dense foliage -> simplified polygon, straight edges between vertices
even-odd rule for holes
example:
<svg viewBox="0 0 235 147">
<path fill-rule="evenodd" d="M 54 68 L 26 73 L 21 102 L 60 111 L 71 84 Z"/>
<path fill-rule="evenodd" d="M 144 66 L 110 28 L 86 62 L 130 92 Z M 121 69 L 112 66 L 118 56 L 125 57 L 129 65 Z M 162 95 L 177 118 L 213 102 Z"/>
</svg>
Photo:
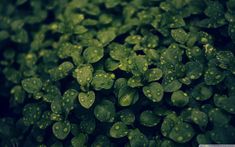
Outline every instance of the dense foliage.
<svg viewBox="0 0 235 147">
<path fill-rule="evenodd" d="M 122 147 L 177 147 L 196 146 L 200 144 L 230 144 L 235 143 L 235 38 L 235 0 L 0 0 L 0 126 L 0 146 L 53 147 L 73 146 L 78 147 L 90 146 L 95 147 Z"/>
</svg>

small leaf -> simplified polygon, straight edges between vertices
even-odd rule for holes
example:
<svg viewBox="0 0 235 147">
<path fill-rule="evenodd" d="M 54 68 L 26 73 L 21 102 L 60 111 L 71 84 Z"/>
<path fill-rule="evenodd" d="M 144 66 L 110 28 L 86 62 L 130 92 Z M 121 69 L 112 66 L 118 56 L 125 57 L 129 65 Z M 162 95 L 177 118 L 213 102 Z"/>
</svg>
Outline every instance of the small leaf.
<svg viewBox="0 0 235 147">
<path fill-rule="evenodd" d="M 160 118 L 153 113 L 152 111 L 148 110 L 144 111 L 140 114 L 140 122 L 143 126 L 152 127 L 156 126 L 160 121 Z"/>
<path fill-rule="evenodd" d="M 94 88 L 95 90 L 110 89 L 113 85 L 114 80 L 115 76 L 113 73 L 106 73 L 105 71 L 101 70 L 97 70 L 95 73 L 93 78 L 91 84 Z"/>
<path fill-rule="evenodd" d="M 127 125 L 130 125 L 134 123 L 135 121 L 135 115 L 132 111 L 128 109 L 125 109 L 123 110 L 119 112 L 118 112 L 120 116 L 121 121 Z"/>
<path fill-rule="evenodd" d="M 135 130 L 131 130 L 128 134 L 128 137 L 130 144 L 131 147 L 135 147 L 139 146 L 144 147 L 148 147 L 148 143 L 149 143 L 148 139 L 143 133 L 138 130 L 140 129 L 133 129 Z"/>
<path fill-rule="evenodd" d="M 74 65 L 70 62 L 66 61 L 64 62 L 57 67 L 54 68 L 49 70 L 50 71 L 48 71 L 53 80 L 54 80 L 56 81 L 66 77 L 69 73 L 74 67 Z"/>
<path fill-rule="evenodd" d="M 39 91 L 42 87 L 42 82 L 40 78 L 27 78 L 29 79 L 25 79 L 22 81 L 22 85 L 24 89 L 25 90 L 29 93 L 35 93 Z"/>
<path fill-rule="evenodd" d="M 93 74 L 93 70 L 94 70 L 92 66 L 89 64 L 85 65 L 81 65 L 83 66 L 77 68 L 73 74 L 73 76 L 77 79 L 78 83 L 82 86 L 86 86 L 89 85 L 89 84 L 92 80 Z"/>
<path fill-rule="evenodd" d="M 110 52 L 109 53 L 111 58 L 115 60 L 119 60 L 124 59 L 128 57 L 130 53 L 130 50 L 128 48 L 121 44 L 116 43 L 112 43 L 107 47 L 110 48 Z"/>
<path fill-rule="evenodd" d="M 142 89 L 145 96 L 149 99 L 154 102 L 160 102 L 162 100 L 163 96 L 164 93 L 163 88 L 161 84 L 157 82 L 154 82 L 152 83 L 147 86 L 143 87 L 143 89 Z"/>
<path fill-rule="evenodd" d="M 83 92 L 79 93 L 79 94 L 78 98 L 81 105 L 82 106 L 87 109 L 88 109 L 92 106 L 95 101 L 95 95 L 94 91 L 89 91 L 86 93 Z"/>
<path fill-rule="evenodd" d="M 83 56 L 87 63 L 95 63 L 99 61 L 104 55 L 104 49 L 100 47 L 88 47 L 88 49 L 87 47 L 83 53 Z"/>
<path fill-rule="evenodd" d="M 92 134 L 94 131 L 96 127 L 96 122 L 94 117 L 88 116 L 87 117 L 83 119 L 80 123 L 80 130 L 85 133 L 88 134 Z"/>
<path fill-rule="evenodd" d="M 84 133 L 79 133 L 79 134 L 71 139 L 71 143 L 73 147 L 83 147 L 87 145 L 85 145 L 86 143 L 88 138 L 87 135 L 83 134 Z"/>
<path fill-rule="evenodd" d="M 235 128 L 231 125 L 224 125 L 226 126 L 217 127 L 212 130 L 209 132 L 211 140 L 217 144 L 233 144 L 234 142 L 235 132 Z"/>
<path fill-rule="evenodd" d="M 91 147 L 96 147 L 98 146 L 103 147 L 107 147 L 105 146 L 110 147 L 111 145 L 111 143 L 108 137 L 103 135 L 99 135 L 94 139 L 96 140 L 92 143 Z"/>
<path fill-rule="evenodd" d="M 171 97 L 171 101 L 173 105 L 179 107 L 183 107 L 189 103 L 189 98 L 188 94 L 180 90 L 178 91 L 176 91 L 172 93 Z"/>
<path fill-rule="evenodd" d="M 105 69 L 108 71 L 113 71 L 117 69 L 118 69 L 119 65 L 119 62 L 114 60 L 110 58 L 108 58 L 105 62 Z"/>
<path fill-rule="evenodd" d="M 114 103 L 108 100 L 104 100 L 102 101 L 97 105 L 96 106 L 94 109 L 94 114 L 97 119 L 101 122 L 112 122 L 114 121 L 115 113 L 116 113 L 115 110 L 116 112 L 115 108 Z"/>
<path fill-rule="evenodd" d="M 45 129 L 49 126 L 50 126 L 52 122 L 50 118 L 51 112 L 49 111 L 44 111 L 44 112 L 41 117 L 40 120 L 37 121 L 37 124 L 40 129 Z"/>
<path fill-rule="evenodd" d="M 62 104 L 63 108 L 67 111 L 65 112 L 68 112 L 74 109 L 75 101 L 76 97 L 77 99 L 78 92 L 74 89 L 69 89 L 66 91 L 65 92 L 62 98 Z"/>
<path fill-rule="evenodd" d="M 52 100 L 51 107 L 51 111 L 55 113 L 61 114 L 62 112 L 62 104 L 60 100 L 56 99 L 53 101 Z"/>
<path fill-rule="evenodd" d="M 127 135 L 128 133 L 128 129 L 126 125 L 122 122 L 118 122 L 114 123 L 112 127 L 111 126 L 109 133 L 110 131 L 110 136 L 114 138 L 121 138 Z"/>
<path fill-rule="evenodd" d="M 63 140 L 67 137 L 70 132 L 71 127 L 69 122 L 65 121 L 61 121 L 59 122 L 55 122 L 52 127 L 53 135 L 54 133 L 55 137 L 61 140 Z"/>
<path fill-rule="evenodd" d="M 192 80 L 198 79 L 203 73 L 203 65 L 201 63 L 195 62 L 188 62 L 187 61 L 186 66 L 187 77 L 191 79 Z"/>
<path fill-rule="evenodd" d="M 108 28 L 108 29 L 100 31 L 97 33 L 97 37 L 101 42 L 102 44 L 106 45 L 111 42 L 111 41 L 115 39 L 116 35 L 116 32 L 114 28 Z"/>
<path fill-rule="evenodd" d="M 227 125 L 230 121 L 231 120 L 231 116 L 227 115 L 225 112 L 218 108 L 214 108 L 212 109 L 208 112 L 208 116 L 211 123 L 212 122 L 214 126 L 223 126 Z"/>
<path fill-rule="evenodd" d="M 193 89 L 191 93 L 192 97 L 196 99 L 198 101 L 203 101 L 208 99 L 211 98 L 211 97 L 213 93 L 211 87 L 207 86 L 202 83 L 197 85 L 196 85 Z"/>
<path fill-rule="evenodd" d="M 162 85 L 164 87 L 164 91 L 167 92 L 172 92 L 176 91 L 180 89 L 182 85 L 179 81 L 179 79 L 178 81 L 175 77 L 174 79 L 174 76 L 170 75 L 167 75 L 163 78 Z"/>
<path fill-rule="evenodd" d="M 22 114 L 23 112 L 23 121 L 26 126 L 29 126 L 35 123 L 40 119 L 42 112 L 42 111 L 39 105 L 35 104 L 28 104 L 24 106 L 23 110 Z"/>
<path fill-rule="evenodd" d="M 201 127 L 206 127 L 208 123 L 208 119 L 207 114 L 201 111 L 195 110 L 193 112 L 192 110 L 191 118 L 194 123 Z"/>
<path fill-rule="evenodd" d="M 149 64 L 146 58 L 146 56 L 140 55 L 136 56 L 133 56 L 129 58 L 128 63 L 129 65 L 128 66 L 130 67 L 131 71 L 133 74 L 134 75 L 139 76 L 137 75 L 143 74 L 147 71 L 148 67 L 148 63 Z"/>
<path fill-rule="evenodd" d="M 171 30 L 171 35 L 175 41 L 180 42 L 178 43 L 184 44 L 188 39 L 189 35 L 182 29 L 173 29 L 175 30 Z"/>
<path fill-rule="evenodd" d="M 146 73 L 146 77 L 149 83 L 150 82 L 151 82 L 159 80 L 161 78 L 162 78 L 163 73 L 161 69 L 157 68 L 151 68 L 153 69 L 149 69 Z"/>
<path fill-rule="evenodd" d="M 136 103 L 137 102 L 139 98 L 139 94 L 137 90 L 129 87 L 123 86 L 125 87 L 120 88 L 118 94 L 118 103 L 122 106 L 124 107 L 129 106 Z"/>
<path fill-rule="evenodd" d="M 222 71 L 221 71 L 216 68 L 207 68 L 209 69 L 205 72 L 204 79 L 207 85 L 215 85 L 221 82 L 225 77 L 225 76 Z"/>
<path fill-rule="evenodd" d="M 171 131 L 169 135 L 169 139 L 170 138 L 176 142 L 181 143 L 185 143 L 189 141 L 193 138 L 195 134 L 194 130 L 191 125 L 187 123 L 182 122 L 178 124 L 174 126 L 174 127 Z"/>
<path fill-rule="evenodd" d="M 132 77 L 128 79 L 128 84 L 127 82 L 128 86 L 129 86 L 133 88 L 138 87 L 139 87 L 143 86 L 141 77 L 139 76 L 132 76 Z"/>
<path fill-rule="evenodd" d="M 139 44 L 141 42 L 142 38 L 140 35 L 132 35 L 128 36 L 125 40 L 125 42 L 129 43 L 130 44 Z"/>
</svg>

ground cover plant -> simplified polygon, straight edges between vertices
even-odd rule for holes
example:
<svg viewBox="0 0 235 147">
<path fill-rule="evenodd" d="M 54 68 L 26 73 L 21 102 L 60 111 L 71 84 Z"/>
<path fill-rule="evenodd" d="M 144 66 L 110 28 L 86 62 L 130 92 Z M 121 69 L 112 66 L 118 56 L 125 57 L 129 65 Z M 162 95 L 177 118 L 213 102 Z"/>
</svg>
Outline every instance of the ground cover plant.
<svg viewBox="0 0 235 147">
<path fill-rule="evenodd" d="M 235 144 L 235 138 L 235 19 L 235 0 L 49 0 L 0 0 L 0 7 L 0 146 L 5 147 L 17 146 L 36 147 L 83 147 L 87 146 L 96 147 L 176 147 L 197 146 L 201 144 Z"/>
</svg>

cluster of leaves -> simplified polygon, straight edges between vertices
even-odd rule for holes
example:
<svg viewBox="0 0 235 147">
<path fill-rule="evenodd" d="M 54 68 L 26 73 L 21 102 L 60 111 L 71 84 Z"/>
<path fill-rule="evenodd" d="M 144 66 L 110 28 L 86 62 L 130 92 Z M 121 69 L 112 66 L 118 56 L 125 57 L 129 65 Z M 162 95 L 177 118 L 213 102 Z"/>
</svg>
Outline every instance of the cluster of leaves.
<svg viewBox="0 0 235 147">
<path fill-rule="evenodd" d="M 235 43 L 235 0 L 94 0 L 0 0 L 0 84 L 1 111 L 0 126 L 0 146 L 43 146 L 60 147 L 67 146 L 82 147 L 86 146 L 99 147 L 119 146 L 134 147 L 167 147 L 196 146 L 200 144 L 208 144 L 235 143 L 235 59 L 234 55 Z"/>
</svg>

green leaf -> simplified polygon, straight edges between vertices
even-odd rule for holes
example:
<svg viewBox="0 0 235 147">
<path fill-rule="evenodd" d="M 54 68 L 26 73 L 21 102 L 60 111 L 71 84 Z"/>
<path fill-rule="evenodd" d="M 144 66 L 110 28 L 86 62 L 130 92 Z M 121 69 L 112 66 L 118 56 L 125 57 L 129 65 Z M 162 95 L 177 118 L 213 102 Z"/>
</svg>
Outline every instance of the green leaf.
<svg viewBox="0 0 235 147">
<path fill-rule="evenodd" d="M 44 85 L 42 89 L 44 90 L 43 95 L 43 100 L 46 102 L 53 102 L 55 100 L 59 100 L 57 99 L 61 98 L 61 94 L 60 89 L 56 86 L 49 84 L 48 85 Z"/>
<path fill-rule="evenodd" d="M 81 105 L 82 106 L 87 109 L 88 109 L 92 106 L 95 101 L 95 95 L 94 91 L 89 91 L 86 93 L 83 92 L 79 93 L 79 94 L 78 98 Z"/>
<path fill-rule="evenodd" d="M 224 12 L 223 5 L 220 3 L 216 1 L 209 1 L 207 7 L 204 12 L 206 16 L 207 15 L 208 17 L 215 18 L 222 17 Z"/>
<path fill-rule="evenodd" d="M 140 115 L 140 122 L 143 126 L 152 127 L 156 126 L 160 121 L 160 118 L 153 113 L 153 112 L 149 110 L 147 110 L 143 111 Z"/>
<path fill-rule="evenodd" d="M 85 147 L 86 145 L 85 146 L 86 143 L 88 138 L 87 135 L 83 134 L 84 133 L 79 133 L 79 134 L 71 139 L 71 143 L 73 147 Z"/>
<path fill-rule="evenodd" d="M 53 80 L 54 80 L 56 81 L 66 77 L 66 75 L 67 77 L 69 73 L 74 67 L 74 65 L 70 62 L 66 61 L 64 62 L 57 67 L 54 68 L 49 70 L 50 71 L 48 71 Z"/>
<path fill-rule="evenodd" d="M 187 62 L 185 66 L 186 66 L 187 77 L 191 79 L 192 80 L 198 79 L 203 73 L 203 65 L 201 63 L 195 62 Z"/>
<path fill-rule="evenodd" d="M 131 130 L 128 134 L 128 138 L 130 143 L 130 146 L 136 147 L 135 146 L 147 147 L 149 143 L 148 138 L 141 132 L 137 129 L 133 129 L 135 130 Z"/>
<path fill-rule="evenodd" d="M 40 129 L 45 129 L 49 126 L 50 126 L 52 122 L 50 118 L 51 112 L 49 111 L 44 111 L 44 112 L 41 117 L 40 120 L 37 121 L 37 124 Z"/>
<path fill-rule="evenodd" d="M 67 121 L 61 121 L 59 122 L 55 122 L 52 127 L 53 135 L 54 133 L 55 137 L 61 140 L 63 140 L 67 137 L 70 132 L 71 126 L 69 122 Z"/>
<path fill-rule="evenodd" d="M 218 108 L 214 108 L 212 109 L 208 112 L 208 116 L 211 123 L 212 122 L 214 126 L 223 126 L 227 125 L 230 121 L 231 120 L 231 116 L 228 115 L 227 116 L 225 112 Z"/>
<path fill-rule="evenodd" d="M 192 111 L 191 118 L 194 123 L 201 127 L 206 127 L 208 123 L 209 119 L 208 121 L 208 117 L 207 114 L 201 111 L 194 110 L 196 111 Z"/>
<path fill-rule="evenodd" d="M 119 65 L 119 62 L 114 60 L 110 58 L 108 58 L 105 62 L 105 69 L 108 71 L 113 71 L 117 69 L 118 69 Z"/>
<path fill-rule="evenodd" d="M 99 61 L 104 55 L 104 49 L 100 47 L 89 47 L 85 49 L 83 53 L 83 56 L 87 63 L 95 63 Z"/>
<path fill-rule="evenodd" d="M 182 107 L 186 106 L 189 102 L 189 98 L 188 94 L 180 90 L 178 91 L 176 91 L 172 93 L 171 97 L 171 101 L 173 105 L 178 107 Z"/>
<path fill-rule="evenodd" d="M 146 78 L 148 82 L 151 82 L 156 81 L 162 78 L 163 74 L 162 70 L 158 68 L 151 68 L 153 69 L 149 69 L 146 73 Z"/>
<path fill-rule="evenodd" d="M 60 100 L 56 99 L 53 101 L 52 100 L 51 107 L 51 111 L 55 113 L 61 114 L 62 112 L 62 104 Z"/>
<path fill-rule="evenodd" d="M 105 71 L 101 70 L 97 70 L 95 73 L 93 78 L 91 84 L 94 88 L 95 90 L 110 89 L 113 85 L 114 80 L 115 76 L 114 74 L 110 73 L 106 73 Z"/>
<path fill-rule="evenodd" d="M 180 15 L 176 15 L 172 17 L 170 17 L 171 19 L 169 25 L 170 28 L 178 28 L 186 26 L 186 22 L 185 22 L 183 17 Z"/>
<path fill-rule="evenodd" d="M 113 8 L 120 4 L 121 2 L 121 0 L 106 0 L 105 3 L 106 8 Z"/>
<path fill-rule="evenodd" d="M 142 41 L 142 37 L 139 35 L 132 35 L 128 36 L 125 40 L 125 42 L 126 42 L 130 44 L 138 44 Z"/>
<path fill-rule="evenodd" d="M 85 27 L 80 25 L 78 25 L 75 27 L 74 27 L 73 31 L 74 29 L 74 34 L 79 34 L 77 35 L 83 34 L 89 30 Z"/>
<path fill-rule="evenodd" d="M 62 117 L 64 117 L 60 114 L 54 113 L 51 113 L 50 116 L 50 120 L 55 121 L 62 121 Z"/>
<path fill-rule="evenodd" d="M 78 13 L 72 13 L 71 15 L 70 13 L 70 17 L 69 15 L 70 19 L 74 25 L 76 25 L 80 23 L 84 20 L 85 17 L 84 14 Z"/>
<path fill-rule="evenodd" d="M 147 71 L 148 67 L 148 62 L 145 56 L 137 55 L 139 56 L 133 56 L 129 58 L 128 63 L 132 73 L 137 76 L 143 74 Z"/>
<path fill-rule="evenodd" d="M 92 80 L 93 74 L 93 70 L 94 70 L 92 66 L 88 64 L 84 65 L 81 65 L 83 66 L 76 68 L 73 74 L 73 76 L 77 79 L 78 83 L 82 86 L 88 86 Z"/>
<path fill-rule="evenodd" d="M 97 37 L 101 42 L 102 44 L 106 45 L 111 42 L 111 41 L 115 39 L 116 35 L 116 31 L 115 28 L 109 28 L 106 30 L 102 30 L 98 32 L 97 33 Z"/>
<path fill-rule="evenodd" d="M 171 30 L 171 35 L 175 41 L 180 42 L 178 43 L 184 44 L 188 39 L 189 35 L 182 29 L 173 29 L 175 30 Z"/>
<path fill-rule="evenodd" d="M 154 82 L 152 83 L 147 86 L 143 87 L 143 89 L 142 89 L 145 96 L 153 102 L 160 102 L 162 100 L 164 93 L 164 92 L 163 88 L 161 84 L 157 82 Z"/>
<path fill-rule="evenodd" d="M 230 24 L 228 28 L 228 32 L 230 36 L 234 43 L 235 41 L 235 34 L 234 36 L 235 32 L 235 23 L 231 23 L 233 24 Z"/>
<path fill-rule="evenodd" d="M 21 86 L 17 85 L 18 86 L 14 86 L 11 90 L 10 93 L 12 94 L 14 101 L 18 104 L 23 103 L 25 99 L 26 94 L 25 93 L 25 92 Z"/>
<path fill-rule="evenodd" d="M 185 143 L 189 141 L 193 138 L 195 134 L 194 130 L 190 124 L 182 122 L 183 123 L 180 123 L 174 126 L 174 127 L 171 131 L 169 135 L 169 138 L 178 143 Z"/>
<path fill-rule="evenodd" d="M 213 94 L 212 91 L 211 87 L 209 87 L 203 84 L 203 83 L 201 84 L 200 84 L 194 87 L 191 93 L 191 94 L 193 97 L 194 98 L 198 101 L 203 101 L 208 99 L 211 98 L 212 94 Z"/>
<path fill-rule="evenodd" d="M 95 118 L 91 117 L 92 116 L 87 116 L 87 117 L 83 119 L 80 123 L 80 130 L 85 133 L 88 134 L 92 134 L 94 131 L 96 127 L 96 123 Z"/>
<path fill-rule="evenodd" d="M 114 103 L 108 100 L 104 100 L 102 101 L 97 105 L 96 106 L 94 109 L 94 114 L 97 119 L 101 122 L 112 122 L 114 121 L 115 113 L 116 113 L 115 110 L 116 112 L 115 108 Z"/>
<path fill-rule="evenodd" d="M 181 64 L 183 52 L 182 49 L 180 49 L 178 44 L 172 43 L 174 44 L 172 44 L 166 49 L 162 51 L 160 58 L 160 62 L 162 65 L 169 64 L 175 65 L 180 62 Z"/>
<path fill-rule="evenodd" d="M 103 147 L 107 146 L 111 146 L 111 143 L 108 137 L 103 135 L 99 135 L 94 139 L 96 140 L 92 143 L 91 147 L 95 147 L 99 146 Z"/>
<path fill-rule="evenodd" d="M 112 43 L 107 47 L 111 49 L 110 50 L 109 54 L 111 58 L 115 60 L 119 60 L 127 58 L 129 56 L 130 52 L 129 48 L 128 48 L 123 45 L 116 43 Z"/>
<path fill-rule="evenodd" d="M 103 24 L 108 24 L 112 22 L 112 16 L 108 14 L 104 13 L 105 14 L 101 14 L 99 17 L 99 22 Z"/>
<path fill-rule="evenodd" d="M 198 134 L 196 138 L 198 144 L 211 144 L 212 142 L 209 135 L 208 134 L 208 133 L 204 134 Z"/>
<path fill-rule="evenodd" d="M 213 130 L 209 132 L 210 136 L 210 137 L 215 143 L 220 144 L 230 144 L 234 143 L 235 132 L 235 128 L 234 127 L 230 125 L 226 125 L 226 126 L 217 127 L 213 129 Z M 225 130 L 227 131 L 224 131 Z"/>
<path fill-rule="evenodd" d="M 208 68 L 204 75 L 204 79 L 206 84 L 209 85 L 215 85 L 221 82 L 225 77 L 225 76 L 222 71 L 218 70 L 220 69 L 215 68 L 211 67 L 213 68 Z"/>
<path fill-rule="evenodd" d="M 120 88 L 118 92 L 118 102 L 120 106 L 126 107 L 134 104 L 138 101 L 139 97 L 139 94 L 137 90 L 129 87 L 124 86 Z"/>
<path fill-rule="evenodd" d="M 1 31 L 0 32 L 0 41 L 2 41 L 8 38 L 9 38 L 10 35 L 7 31 L 3 30 Z"/>
<path fill-rule="evenodd" d="M 13 42 L 20 43 L 27 43 L 29 40 L 28 32 L 26 30 L 22 29 L 20 30 L 18 30 L 15 34 L 10 36 L 10 37 Z"/>
<path fill-rule="evenodd" d="M 126 125 L 122 122 L 118 122 L 114 123 L 110 129 L 109 133 L 111 137 L 116 138 L 121 138 L 127 135 L 128 133 L 128 129 Z"/>
<path fill-rule="evenodd" d="M 62 104 L 63 108 L 67 111 L 65 112 L 68 112 L 74 109 L 75 101 L 76 97 L 77 99 L 78 92 L 74 89 L 69 89 L 66 91 L 65 92 L 61 100 L 62 100 Z"/>
<path fill-rule="evenodd" d="M 42 111 L 39 105 L 31 103 L 32 104 L 28 104 L 24 106 L 22 114 L 23 114 L 23 121 L 26 126 L 29 126 L 34 124 L 40 119 L 42 112 Z"/>
<path fill-rule="evenodd" d="M 121 121 L 127 125 L 130 125 L 134 123 L 135 121 L 135 115 L 132 111 L 128 109 L 125 109 L 117 113 L 121 116 L 120 117 Z"/>
<path fill-rule="evenodd" d="M 42 82 L 40 78 L 32 77 L 33 78 L 29 78 L 22 80 L 21 85 L 22 83 L 22 86 L 26 92 L 31 93 L 35 93 L 39 91 L 40 91 L 40 90 L 42 87 Z"/>
<path fill-rule="evenodd" d="M 231 65 L 234 58 L 234 56 L 232 52 L 230 51 L 218 51 L 216 55 L 216 59 L 217 59 L 219 63 L 219 67 L 223 69 L 229 69 Z"/>
<path fill-rule="evenodd" d="M 234 106 L 235 102 L 235 99 L 233 95 L 229 97 L 225 95 L 221 95 L 215 94 L 214 97 L 214 102 L 216 106 L 228 112 L 228 113 L 235 114 L 235 104 Z"/>
<path fill-rule="evenodd" d="M 129 81 L 127 82 L 128 86 L 133 87 L 131 88 L 139 87 L 143 86 L 141 77 L 139 76 L 133 76 L 127 80 Z"/>
<path fill-rule="evenodd" d="M 180 89 L 182 85 L 175 77 L 171 75 L 168 75 L 164 77 L 162 82 L 162 86 L 163 86 L 165 92 L 172 92 L 176 91 Z"/>
</svg>

